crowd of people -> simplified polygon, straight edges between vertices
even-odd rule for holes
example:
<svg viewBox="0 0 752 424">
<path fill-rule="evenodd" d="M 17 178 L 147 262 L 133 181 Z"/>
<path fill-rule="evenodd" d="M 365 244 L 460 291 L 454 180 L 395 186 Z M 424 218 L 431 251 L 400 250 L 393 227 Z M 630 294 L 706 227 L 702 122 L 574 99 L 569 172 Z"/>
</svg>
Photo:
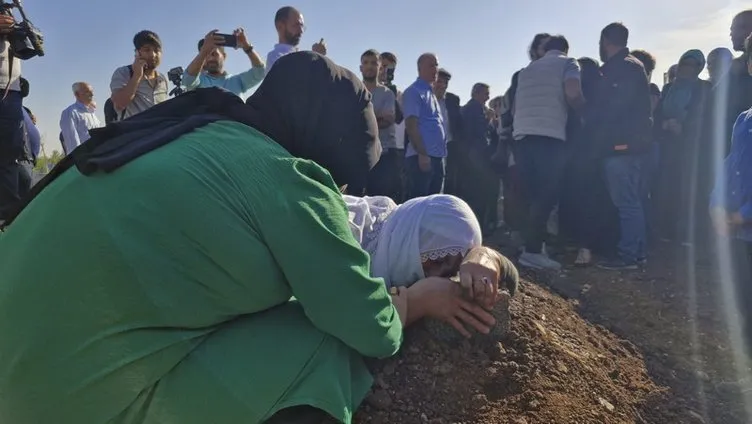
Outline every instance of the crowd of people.
<svg viewBox="0 0 752 424">
<path fill-rule="evenodd" d="M 663 89 L 649 83 L 657 61 L 647 52 L 628 48 L 629 30 L 621 23 L 608 24 L 600 33 L 600 60 L 568 57 L 569 43 L 563 35 L 537 34 L 530 45 L 530 63 L 514 75 L 508 91 L 492 99 L 488 83 L 475 83 L 466 104 L 448 90 L 452 75 L 432 52 L 417 57 L 417 79 L 402 91 L 394 85 L 397 55 L 370 49 L 361 54 L 360 78 L 329 60 L 323 38 L 308 51 L 298 51 L 305 27 L 301 12 L 284 6 L 273 19 L 280 40 L 263 60 L 240 27 L 229 35 L 211 31 L 197 44 L 198 54 L 179 76 L 184 93 L 171 98 L 168 84 L 175 79 L 160 72 L 162 42 L 153 30 L 135 34 L 133 63 L 114 70 L 103 125 L 96 116 L 91 84 L 73 83 L 75 103 L 61 112 L 60 137 L 66 157 L 33 188 L 24 178 L 39 151 L 33 140 L 33 114 L 23 109 L 20 62 L 0 77 L 10 88 L 0 103 L 0 215 L 5 229 L 0 234 L 0 306 L 4 319 L 0 321 L 0 421 L 18 423 L 55 422 L 181 422 L 348 423 L 372 384 L 363 357 L 389 357 L 399 350 L 405 327 L 425 317 L 442 320 L 467 337 L 491 332 L 497 301 L 515 295 L 519 278 L 514 264 L 482 242 L 502 221 L 521 241 L 519 265 L 537 269 L 559 269 L 562 265 L 551 257 L 549 222 L 556 215 L 559 239 L 570 238 L 580 249 L 576 264 L 589 266 L 595 253 L 605 257 L 598 265 L 611 271 L 636 269 L 647 260 L 651 236 L 690 247 L 711 234 L 733 238 L 741 272 L 752 272 L 752 149 L 752 72 L 752 9 L 735 16 L 730 33 L 738 59 L 729 50 L 687 51 L 669 71 Z M 235 76 L 224 71 L 224 60 L 231 46 L 248 56 L 250 69 Z M 752 316 L 745 309 L 752 296 L 748 274 L 738 277 L 748 334 L 752 336 Z M 12 17 L 0 16 L 0 34 L 13 23 Z M 503 191 L 503 221 L 498 215 L 498 200 Z M 711 79 L 699 78 L 706 65 Z"/>
</svg>

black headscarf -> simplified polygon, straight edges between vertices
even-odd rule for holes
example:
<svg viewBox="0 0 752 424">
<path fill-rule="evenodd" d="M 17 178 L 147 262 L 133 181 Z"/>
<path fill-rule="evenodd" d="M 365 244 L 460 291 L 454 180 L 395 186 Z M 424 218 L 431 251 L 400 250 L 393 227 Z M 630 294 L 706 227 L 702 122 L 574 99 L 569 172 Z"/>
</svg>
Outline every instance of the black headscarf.
<svg viewBox="0 0 752 424">
<path fill-rule="evenodd" d="M 274 65 L 257 91 L 245 104 L 235 95 L 219 88 L 197 89 L 157 105 L 127 119 L 90 131 L 91 137 L 58 163 L 52 171 L 39 182 L 6 219 L 5 225 L 9 225 L 22 210 L 47 186 L 73 165 L 85 176 L 100 172 L 110 173 L 131 161 L 177 139 L 182 135 L 211 122 L 225 119 L 240 122 L 259 130 L 288 150 L 293 156 L 313 160 L 328 170 L 338 185 L 363 185 L 369 171 L 378 160 L 381 152 L 376 121 L 368 90 L 353 73 L 333 63 L 330 59 L 312 52 L 299 52 L 280 58 Z"/>
<path fill-rule="evenodd" d="M 258 89 L 246 102 L 251 109 L 252 126 L 259 130 L 284 147 L 294 156 L 313 160 L 328 170 L 339 185 L 348 184 L 362 187 L 369 171 L 379 159 L 381 151 L 376 120 L 370 100 L 370 94 L 363 84 L 352 72 L 333 63 L 330 59 L 313 52 L 298 52 L 284 56 L 276 61 Z"/>
</svg>

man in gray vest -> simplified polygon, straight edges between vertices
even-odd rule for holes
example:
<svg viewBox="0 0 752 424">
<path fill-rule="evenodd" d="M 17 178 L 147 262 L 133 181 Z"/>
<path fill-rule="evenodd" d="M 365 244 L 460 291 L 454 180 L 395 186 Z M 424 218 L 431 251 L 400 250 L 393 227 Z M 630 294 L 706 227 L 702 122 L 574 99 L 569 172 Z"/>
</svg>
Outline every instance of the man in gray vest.
<svg viewBox="0 0 752 424">
<path fill-rule="evenodd" d="M 544 269 L 559 269 L 561 265 L 548 257 L 543 246 L 546 234 L 548 217 L 557 203 L 560 177 L 566 162 L 566 131 L 569 107 L 580 110 L 585 102 L 581 87 L 579 65 L 575 59 L 567 57 L 569 45 L 562 35 L 551 36 L 544 46 L 545 56 L 532 62 L 519 73 L 514 110 L 514 127 L 513 136 L 517 143 L 517 154 L 515 158 L 520 168 L 520 175 L 529 209 L 523 235 L 525 242 L 525 250 L 520 257 L 520 264 L 529 268 Z"/>
</svg>

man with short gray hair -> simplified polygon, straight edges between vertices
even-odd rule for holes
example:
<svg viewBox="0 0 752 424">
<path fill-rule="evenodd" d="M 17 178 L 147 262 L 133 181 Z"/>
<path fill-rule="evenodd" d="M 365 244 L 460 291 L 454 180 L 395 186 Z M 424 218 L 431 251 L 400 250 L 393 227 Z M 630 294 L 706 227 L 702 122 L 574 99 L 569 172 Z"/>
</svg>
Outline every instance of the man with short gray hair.
<svg viewBox="0 0 752 424">
<path fill-rule="evenodd" d="M 78 146 L 90 138 L 89 129 L 97 128 L 102 126 L 95 113 L 96 105 L 93 99 L 93 90 L 90 84 L 83 82 L 77 82 L 72 85 L 72 90 L 76 100 L 77 101 L 62 111 L 60 122 L 60 126 L 62 134 L 63 150 L 66 155 L 71 153 Z"/>
</svg>

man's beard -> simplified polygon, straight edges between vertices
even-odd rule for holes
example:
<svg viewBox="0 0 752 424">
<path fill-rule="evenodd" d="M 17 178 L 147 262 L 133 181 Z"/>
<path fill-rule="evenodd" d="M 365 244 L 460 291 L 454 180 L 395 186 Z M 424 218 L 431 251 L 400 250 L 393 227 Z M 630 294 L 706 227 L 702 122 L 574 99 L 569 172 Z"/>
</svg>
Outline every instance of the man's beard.
<svg viewBox="0 0 752 424">
<path fill-rule="evenodd" d="M 285 37 L 287 44 L 294 46 L 298 46 L 299 43 L 302 36 L 302 34 L 293 34 L 289 32 L 285 33 Z"/>
<path fill-rule="evenodd" d="M 219 74 L 221 73 L 220 69 L 221 69 L 218 63 L 210 63 L 212 64 L 207 64 L 206 69 L 206 71 L 210 74 Z"/>
<path fill-rule="evenodd" d="M 362 78 L 363 82 L 366 83 L 375 83 L 377 79 L 376 76 L 376 75 L 371 76 L 367 76 L 363 75 Z"/>
</svg>

